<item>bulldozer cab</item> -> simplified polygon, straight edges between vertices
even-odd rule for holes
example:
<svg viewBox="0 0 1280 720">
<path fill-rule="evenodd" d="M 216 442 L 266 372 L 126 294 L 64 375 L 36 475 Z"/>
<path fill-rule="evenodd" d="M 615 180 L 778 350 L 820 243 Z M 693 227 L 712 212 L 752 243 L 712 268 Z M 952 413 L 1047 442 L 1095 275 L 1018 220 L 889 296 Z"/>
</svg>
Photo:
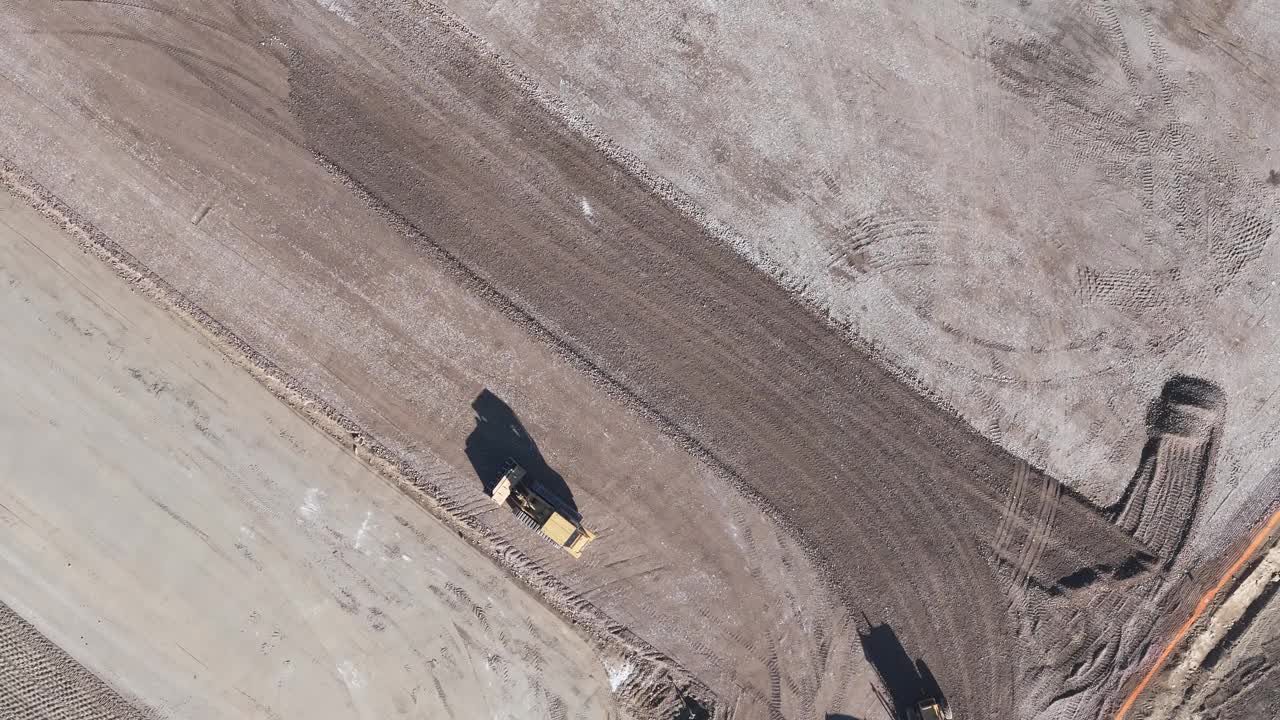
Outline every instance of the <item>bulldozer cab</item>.
<svg viewBox="0 0 1280 720">
<path fill-rule="evenodd" d="M 491 496 L 495 503 L 500 505 L 506 502 L 510 496 L 513 489 L 519 486 L 523 480 L 526 473 L 524 469 L 513 461 L 508 461 L 498 482 L 492 490 Z"/>
<path fill-rule="evenodd" d="M 496 504 L 508 504 L 525 523 L 537 529 L 576 558 L 580 557 L 583 550 L 596 535 L 581 526 L 579 516 L 535 483 L 526 482 L 526 471 L 514 461 L 508 461 L 498 482 L 490 495 Z"/>
</svg>

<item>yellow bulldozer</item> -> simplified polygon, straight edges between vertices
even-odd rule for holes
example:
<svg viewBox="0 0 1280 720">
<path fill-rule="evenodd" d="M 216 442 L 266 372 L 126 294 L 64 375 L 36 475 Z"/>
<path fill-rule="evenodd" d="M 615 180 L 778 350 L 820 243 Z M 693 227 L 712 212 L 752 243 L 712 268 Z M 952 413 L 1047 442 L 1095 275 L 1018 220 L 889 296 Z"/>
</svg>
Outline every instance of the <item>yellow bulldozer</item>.
<svg viewBox="0 0 1280 720">
<path fill-rule="evenodd" d="M 517 518 L 533 529 L 537 530 L 576 558 L 580 558 L 583 550 L 595 537 L 594 533 L 581 526 L 581 517 L 557 498 L 548 493 L 536 483 L 526 481 L 526 470 L 513 460 L 508 460 L 504 466 L 501 476 L 491 493 L 493 502 L 510 506 Z"/>
<path fill-rule="evenodd" d="M 950 710 L 937 700 L 933 698 L 925 698 L 918 702 L 910 716 L 911 720 L 951 720 L 952 716 Z"/>
</svg>

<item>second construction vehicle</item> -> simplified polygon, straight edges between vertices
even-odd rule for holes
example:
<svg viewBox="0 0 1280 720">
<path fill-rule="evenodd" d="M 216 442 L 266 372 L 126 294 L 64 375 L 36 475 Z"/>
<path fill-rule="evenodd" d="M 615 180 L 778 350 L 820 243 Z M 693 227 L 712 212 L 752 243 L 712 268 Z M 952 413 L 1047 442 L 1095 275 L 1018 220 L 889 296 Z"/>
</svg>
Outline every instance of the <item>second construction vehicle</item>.
<svg viewBox="0 0 1280 720">
<path fill-rule="evenodd" d="M 918 702 L 914 709 L 914 713 L 911 714 L 911 720 L 951 720 L 952 716 L 950 710 L 937 700 L 933 698 L 926 698 Z"/>
<path fill-rule="evenodd" d="M 492 491 L 491 496 L 495 503 L 509 505 L 517 517 L 528 526 L 541 532 L 576 558 L 580 558 L 583 550 L 595 537 L 594 533 L 582 527 L 580 516 L 560 500 L 544 490 L 537 484 L 526 480 L 526 470 L 513 460 L 508 460 L 503 469 L 502 475 Z"/>
</svg>

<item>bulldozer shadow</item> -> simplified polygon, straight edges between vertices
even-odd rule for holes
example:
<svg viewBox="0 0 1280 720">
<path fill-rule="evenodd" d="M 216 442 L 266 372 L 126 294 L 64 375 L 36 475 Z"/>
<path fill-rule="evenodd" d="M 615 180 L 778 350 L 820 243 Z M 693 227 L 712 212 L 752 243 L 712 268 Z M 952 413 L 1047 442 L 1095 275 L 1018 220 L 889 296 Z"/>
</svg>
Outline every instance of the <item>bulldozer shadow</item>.
<svg viewBox="0 0 1280 720">
<path fill-rule="evenodd" d="M 528 481 L 556 499 L 575 514 L 578 510 L 571 491 L 561 475 L 548 465 L 536 443 L 510 406 L 486 387 L 476 397 L 471 404 L 475 418 L 475 426 L 465 441 L 465 452 L 486 494 L 490 494 L 497 483 L 508 460 L 513 460 L 527 471 Z"/>
<path fill-rule="evenodd" d="M 859 632 L 859 638 L 866 658 L 880 679 L 883 693 L 876 689 L 876 694 L 882 706 L 893 718 L 911 718 L 916 705 L 922 698 L 931 698 L 938 701 L 945 708 L 947 704 L 946 699 L 928 666 L 921 658 L 913 661 L 890 624 L 872 625 L 868 622 L 869 628 L 866 633 Z"/>
</svg>

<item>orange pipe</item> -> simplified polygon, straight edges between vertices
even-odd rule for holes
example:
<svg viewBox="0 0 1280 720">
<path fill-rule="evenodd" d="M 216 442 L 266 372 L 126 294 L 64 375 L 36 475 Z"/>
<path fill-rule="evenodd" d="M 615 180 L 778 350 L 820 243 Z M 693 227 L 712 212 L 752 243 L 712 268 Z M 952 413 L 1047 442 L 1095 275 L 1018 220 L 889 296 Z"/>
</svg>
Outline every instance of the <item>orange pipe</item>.
<svg viewBox="0 0 1280 720">
<path fill-rule="evenodd" d="M 1203 613 L 1244 564 L 1248 561 L 1280 522 L 1280 510 L 1277 510 L 1257 532 L 1248 546 L 1225 573 L 1220 578 L 1215 586 L 1201 598 L 1190 618 L 1181 626 L 1163 650 L 1153 665 L 1132 692 L 1128 695 L 1115 716 L 1115 720 L 1122 720 L 1154 677 L 1162 668 L 1165 662 Z"/>
</svg>

